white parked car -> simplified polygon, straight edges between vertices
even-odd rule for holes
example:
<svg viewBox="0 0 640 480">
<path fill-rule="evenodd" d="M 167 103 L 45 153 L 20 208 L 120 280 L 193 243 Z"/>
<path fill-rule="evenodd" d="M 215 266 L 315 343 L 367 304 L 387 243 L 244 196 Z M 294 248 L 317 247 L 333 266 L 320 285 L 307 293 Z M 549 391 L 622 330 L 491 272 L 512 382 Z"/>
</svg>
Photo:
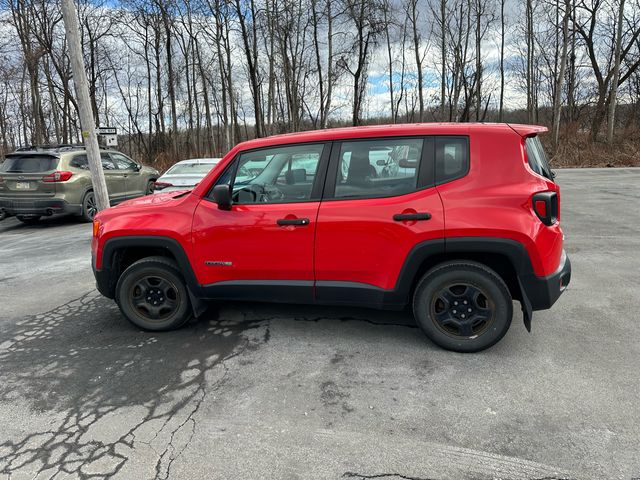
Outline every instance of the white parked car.
<svg viewBox="0 0 640 480">
<path fill-rule="evenodd" d="M 154 193 L 160 193 L 178 190 L 193 189 L 221 159 L 219 158 L 200 158 L 198 159 L 192 159 L 181 161 L 172 166 L 162 175 L 156 180 Z"/>
</svg>

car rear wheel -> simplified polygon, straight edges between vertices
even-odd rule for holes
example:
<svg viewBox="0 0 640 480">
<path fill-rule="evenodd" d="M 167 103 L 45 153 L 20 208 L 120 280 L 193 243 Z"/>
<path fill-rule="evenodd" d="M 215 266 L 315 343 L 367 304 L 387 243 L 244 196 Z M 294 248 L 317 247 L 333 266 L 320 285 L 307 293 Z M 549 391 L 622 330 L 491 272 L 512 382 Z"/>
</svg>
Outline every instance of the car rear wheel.
<svg viewBox="0 0 640 480">
<path fill-rule="evenodd" d="M 81 216 L 84 221 L 88 222 L 92 222 L 94 218 L 98 211 L 95 195 L 93 191 L 90 191 L 85 194 L 82 205 L 82 211 Z"/>
<path fill-rule="evenodd" d="M 125 317 L 134 324 L 143 329 L 153 331 L 164 331 L 179 328 L 191 318 L 191 307 L 187 289 L 183 278 L 175 262 L 164 257 L 148 257 L 135 262 L 125 270 L 119 279 L 116 288 L 116 301 Z"/>
<path fill-rule="evenodd" d="M 17 215 L 16 218 L 21 222 L 27 225 L 33 225 L 38 223 L 41 218 L 41 216 L 31 216 Z"/>
<path fill-rule="evenodd" d="M 477 352 L 490 347 L 499 341 L 506 333 L 511 323 L 513 311 L 512 300 L 509 290 L 499 275 L 489 268 L 479 263 L 466 261 L 462 262 L 449 262 L 438 266 L 425 274 L 418 284 L 414 296 L 413 308 L 416 321 L 430 340 L 445 349 L 460 352 Z"/>
</svg>

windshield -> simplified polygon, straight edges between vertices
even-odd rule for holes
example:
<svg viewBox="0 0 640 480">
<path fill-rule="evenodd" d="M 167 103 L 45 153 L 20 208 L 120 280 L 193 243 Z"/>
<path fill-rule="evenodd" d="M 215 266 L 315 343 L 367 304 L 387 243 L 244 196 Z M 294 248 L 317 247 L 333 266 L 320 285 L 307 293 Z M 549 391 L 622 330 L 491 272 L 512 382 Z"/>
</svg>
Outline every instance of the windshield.
<svg viewBox="0 0 640 480">
<path fill-rule="evenodd" d="M 525 144 L 528 162 L 533 171 L 553 181 L 553 174 L 549 166 L 548 161 L 541 143 L 538 137 L 539 136 L 527 137 Z"/>
<path fill-rule="evenodd" d="M 171 167 L 165 174 L 181 174 L 206 175 L 215 165 L 215 163 L 186 163 L 180 164 L 180 163 Z"/>
<path fill-rule="evenodd" d="M 47 172 L 55 169 L 59 159 L 56 157 L 45 155 L 9 155 L 6 159 L 0 166 L 0 172 L 13 173 L 36 173 Z"/>
</svg>

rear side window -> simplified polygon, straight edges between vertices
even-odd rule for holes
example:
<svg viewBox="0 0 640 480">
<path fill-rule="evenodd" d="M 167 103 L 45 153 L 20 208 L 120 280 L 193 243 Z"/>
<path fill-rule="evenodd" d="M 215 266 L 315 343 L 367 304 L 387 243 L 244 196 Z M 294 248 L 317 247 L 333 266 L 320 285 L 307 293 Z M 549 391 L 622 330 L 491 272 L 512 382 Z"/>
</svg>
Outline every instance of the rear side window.
<svg viewBox="0 0 640 480">
<path fill-rule="evenodd" d="M 45 155 L 9 155 L 0 166 L 0 171 L 8 173 L 38 173 L 50 171 L 56 169 L 59 160 L 57 157 Z"/>
<path fill-rule="evenodd" d="M 549 179 L 553 179 L 553 176 L 550 168 L 543 148 L 538 136 L 535 136 L 526 138 L 525 145 L 528 163 L 533 171 Z"/>
<path fill-rule="evenodd" d="M 86 154 L 82 154 L 75 157 L 69 164 L 71 167 L 89 170 L 88 160 Z M 103 170 L 117 170 L 117 166 L 115 164 L 111 159 L 108 154 L 101 152 L 101 161 Z"/>
<path fill-rule="evenodd" d="M 362 140 L 342 143 L 340 148 L 336 184 L 334 198 L 370 198 L 402 195 L 417 190 L 418 172 L 422 156 L 424 140 L 420 138 L 398 138 L 379 140 Z"/>
<path fill-rule="evenodd" d="M 469 169 L 469 142 L 468 137 L 458 136 L 437 136 L 435 142 L 436 183 L 440 184 L 460 178 L 466 175 Z"/>
<path fill-rule="evenodd" d="M 70 162 L 69 165 L 71 167 L 80 169 L 85 170 L 89 170 L 88 160 L 87 159 L 86 155 L 75 156 Z"/>
</svg>

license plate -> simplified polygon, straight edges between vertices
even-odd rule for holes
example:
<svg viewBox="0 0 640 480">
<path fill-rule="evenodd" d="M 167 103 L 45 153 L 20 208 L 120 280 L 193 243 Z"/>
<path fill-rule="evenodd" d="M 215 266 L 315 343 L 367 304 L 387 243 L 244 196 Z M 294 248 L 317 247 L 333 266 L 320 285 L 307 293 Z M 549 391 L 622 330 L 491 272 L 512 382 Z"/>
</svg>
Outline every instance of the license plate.
<svg viewBox="0 0 640 480">
<path fill-rule="evenodd" d="M 27 190 L 29 190 L 31 185 L 30 182 L 16 182 L 16 189 Z"/>
</svg>

